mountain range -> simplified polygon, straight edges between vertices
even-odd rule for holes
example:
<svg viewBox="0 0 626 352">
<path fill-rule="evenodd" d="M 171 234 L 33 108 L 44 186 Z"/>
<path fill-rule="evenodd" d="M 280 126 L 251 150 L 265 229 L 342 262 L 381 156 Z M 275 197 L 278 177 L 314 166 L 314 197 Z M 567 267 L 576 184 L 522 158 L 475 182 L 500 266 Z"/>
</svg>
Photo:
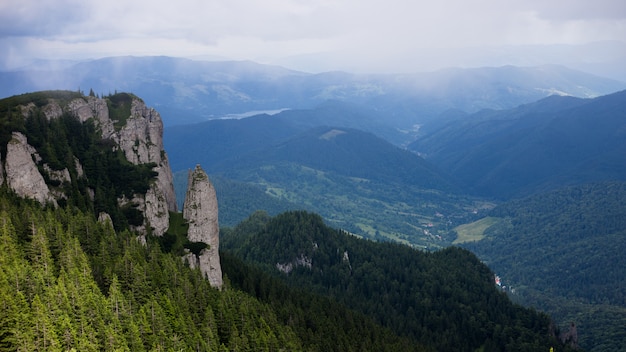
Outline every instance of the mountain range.
<svg viewBox="0 0 626 352">
<path fill-rule="evenodd" d="M 423 124 L 449 109 L 458 109 L 471 113 L 486 108 L 507 109 L 554 94 L 593 97 L 610 93 L 626 87 L 624 83 L 553 65 L 533 67 L 517 67 L 511 66 L 462 69 L 448 69 L 425 73 L 373 75 L 327 72 L 315 74 L 295 71 L 276 66 L 262 65 L 246 61 L 197 61 L 168 57 L 112 57 L 78 63 L 53 69 L 0 72 L 0 96 L 7 97 L 16 94 L 47 89 L 92 90 L 101 96 L 119 91 L 132 92 L 142 97 L 148 105 L 157 108 L 164 117 L 165 126 L 196 122 L 254 111 L 285 109 L 309 109 L 328 101 L 336 100 L 353 103 L 375 111 L 378 117 L 395 128 L 410 129 L 416 124 Z"/>
<path fill-rule="evenodd" d="M 506 294 L 521 303 L 539 307 L 558 317 L 561 325 L 571 318 L 579 328 L 582 346 L 593 351 L 611 351 L 623 345 L 622 278 L 613 269 L 597 269 L 621 261 L 622 234 L 613 227 L 620 225 L 622 184 L 626 179 L 625 84 L 557 66 L 451 69 L 428 73 L 393 75 L 357 75 L 341 72 L 311 74 L 247 62 L 203 62 L 163 57 L 140 58 L 126 57 L 81 62 L 55 70 L 0 72 L 0 95 L 9 95 L 46 87 L 90 90 L 94 99 L 111 98 L 114 125 L 124 120 L 124 94 L 113 94 L 119 90 L 131 90 L 160 111 L 165 125 L 164 146 L 173 170 L 177 197 L 186 189 L 187 171 L 200 163 L 214 181 L 225 232 L 265 240 L 284 235 L 264 228 L 294 222 L 294 215 L 306 220 L 296 232 L 310 228 L 334 238 L 324 226 L 337 227 L 342 235 L 402 243 L 417 248 L 440 250 L 454 244 L 471 249 L 517 290 Z M 258 269 L 273 276 L 274 258 L 254 257 L 254 248 L 242 237 L 226 241 L 230 246 L 228 276 L 236 277 L 232 284 L 254 296 L 264 297 L 269 278 L 251 273 Z M 33 142 L 52 167 L 73 169 L 70 158 L 58 160 L 53 157 L 67 152 L 66 142 L 55 145 L 41 127 L 52 109 L 40 115 L 29 128 L 36 132 Z M 263 226 L 244 226 L 248 232 L 231 229 L 259 209 L 268 211 L 271 218 L 284 211 L 302 209 L 320 214 L 326 226 L 293 212 L 270 221 L 261 215 Z M 100 173 L 104 177 L 136 187 L 152 175 L 149 168 L 138 169 L 142 182 L 120 172 Z M 141 223 L 135 208 L 126 206 L 119 215 L 105 198 L 96 199 L 116 216 L 136 225 Z M 154 243 L 166 252 L 184 249 L 168 235 Z M 4 144 L 13 137 L 8 131 L 19 121 L 11 118 L 2 120 Z M 318 283 L 310 288 L 324 295 L 338 291 L 338 286 Z M 63 205 L 90 203 L 87 194 L 61 201 Z M 93 254 L 98 245 L 88 238 L 85 247 Z M 221 340 L 229 342 L 230 331 L 219 330 Z M 440 256 L 465 257 L 451 249 Z M 46 99 L 33 102 L 38 109 L 48 104 Z M 343 270 L 344 266 L 326 267 L 323 272 Z M 311 249 L 302 247 L 293 251 L 297 263 L 299 252 Z M 104 160 L 118 168 L 117 158 Z M 321 278 L 303 276 L 300 283 Z M 96 278 L 103 289 L 103 271 Z M 126 226 L 116 222 L 116 231 Z M 9 117 L 19 113 L 9 109 Z"/>
<path fill-rule="evenodd" d="M 475 208 L 474 199 L 465 196 L 450 177 L 416 154 L 398 147 L 371 133 L 349 128 L 320 126 L 310 128 L 299 123 L 305 119 L 310 123 L 319 111 L 302 111 L 290 110 L 272 116 L 262 115 L 239 120 L 214 120 L 195 125 L 171 127 L 164 142 L 171 155 L 173 169 L 188 169 L 196 161 L 207 166 L 207 172 L 217 177 L 249 184 L 284 205 L 280 206 L 265 205 L 267 209 L 290 209 L 299 208 L 317 212 L 334 225 L 369 238 L 387 240 L 391 239 L 414 245 L 441 247 L 445 242 L 442 237 L 450 226 L 449 221 L 456 223 L 468 219 Z M 220 190 L 218 183 L 218 192 L 226 207 L 222 208 L 224 213 L 241 215 L 233 220 L 232 226 L 249 216 L 239 209 L 248 207 L 245 202 L 233 202 L 229 200 L 242 198 L 236 187 Z M 175 183 L 176 189 L 185 189 L 185 183 Z"/>
<path fill-rule="evenodd" d="M 162 124 L 159 113 L 133 94 L 121 93 L 100 97 L 68 91 L 46 91 L 0 99 L 2 155 L 0 159 L 0 298 L 0 350 L 172 350 L 415 351 L 536 350 L 549 347 L 571 352 L 576 342 L 565 340 L 548 315 L 514 303 L 494 285 L 492 271 L 470 252 L 456 247 L 430 253 L 394 243 L 376 243 L 327 226 L 319 215 L 300 211 L 288 212 L 272 218 L 260 210 L 235 228 L 224 228 L 218 237 L 218 206 L 211 181 L 199 165 L 188 177 L 189 186 L 182 213 L 176 210 L 167 153 L 162 147 Z M 323 133 L 322 140 L 332 140 L 344 137 L 334 129 Z M 371 135 L 361 132 L 345 131 L 359 140 Z M 336 144 L 350 151 L 352 138 Z M 226 241 L 220 254 L 219 237 Z"/>
<path fill-rule="evenodd" d="M 235 120 L 214 120 L 194 125 L 170 127 L 165 135 L 165 144 L 172 157 L 173 170 L 183 170 L 193 167 L 192 157 L 206 165 L 210 174 L 252 184 L 278 200 L 295 203 L 292 207 L 276 207 L 284 210 L 299 206 L 320 213 L 336 225 L 367 237 L 402 239 L 421 246 L 436 247 L 451 243 L 454 239 L 449 230 L 460 223 L 480 216 L 493 200 L 503 201 L 513 197 L 557 188 L 565 184 L 576 184 L 607 180 L 625 180 L 624 161 L 626 157 L 625 132 L 626 91 L 591 99 L 554 96 L 508 110 L 486 110 L 473 114 L 459 114 L 444 126 L 420 137 L 409 148 L 412 153 L 374 135 L 351 128 L 326 126 L 334 119 L 345 126 L 353 115 L 343 113 L 351 110 L 343 104 L 335 103 L 332 109 L 292 110 Z M 247 215 L 233 208 L 224 211 L 240 214 L 233 226 Z M 240 197 L 232 187 L 222 198 Z"/>
<path fill-rule="evenodd" d="M 510 110 L 487 110 L 460 118 L 411 144 L 408 148 L 417 152 L 461 182 L 463 189 L 482 196 L 505 199 L 570 184 L 619 179 L 623 181 L 626 173 L 626 122 L 626 90 L 593 99 L 553 96 L 531 104 L 526 104 Z"/>
</svg>

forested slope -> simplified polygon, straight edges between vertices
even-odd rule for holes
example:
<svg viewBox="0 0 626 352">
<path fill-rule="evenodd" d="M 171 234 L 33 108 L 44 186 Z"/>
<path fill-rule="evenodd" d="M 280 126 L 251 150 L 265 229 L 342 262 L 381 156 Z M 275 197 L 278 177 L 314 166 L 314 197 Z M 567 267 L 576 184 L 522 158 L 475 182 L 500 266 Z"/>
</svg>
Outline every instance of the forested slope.
<svg viewBox="0 0 626 352">
<path fill-rule="evenodd" d="M 401 335 L 409 337 L 441 351 L 472 351 L 481 348 L 487 351 L 519 350 L 532 351 L 547 349 L 557 344 L 548 316 L 530 309 L 512 304 L 504 293 L 498 292 L 493 282 L 493 273 L 472 254 L 459 248 L 450 248 L 433 253 L 421 252 L 399 244 L 369 242 L 327 227 L 319 216 L 303 212 L 289 212 L 270 218 L 259 212 L 236 228 L 223 235 L 225 249 L 251 263 L 255 263 L 292 286 L 331 297 L 335 300 L 367 315 Z M 257 292 L 252 276 L 240 278 L 242 286 L 251 292 Z"/>
<path fill-rule="evenodd" d="M 465 191 L 482 196 L 504 199 L 523 197 L 532 193 L 556 189 L 564 185 L 569 185 L 614 180 L 625 181 L 626 169 L 623 162 L 626 158 L 626 123 L 624 112 L 626 108 L 626 91 L 622 91 L 592 99 L 578 99 L 571 97 L 552 96 L 531 104 L 523 105 L 513 109 L 496 111 L 488 110 L 463 117 L 416 141 L 409 148 L 425 155 L 428 160 L 453 176 L 463 185 Z"/>
<path fill-rule="evenodd" d="M 240 350 L 269 351 L 370 351 L 425 350 L 420 343 L 402 338 L 382 328 L 370 320 L 322 297 L 291 291 L 266 279 L 259 284 L 281 294 L 282 302 L 293 302 L 280 310 L 228 285 L 221 291 L 211 287 L 198 271 L 191 270 L 175 255 L 163 251 L 161 244 L 152 237 L 144 247 L 128 230 L 116 233 L 111 226 L 97 222 L 92 216 L 71 208 L 42 210 L 38 204 L 15 198 L 3 191 L 0 198 L 0 290 L 2 308 L 0 312 L 0 350 L 19 350 L 65 351 L 73 348 L 82 351 L 114 350 L 123 351 L 175 350 L 233 351 Z M 225 260 L 225 267 L 255 274 L 247 266 L 233 267 L 232 260 Z"/>
<path fill-rule="evenodd" d="M 626 323 L 626 274 L 623 269 L 626 265 L 624 250 L 626 246 L 626 182 L 606 182 L 565 188 L 505 203 L 493 209 L 489 215 L 500 220 L 485 230 L 483 240 L 462 245 L 473 251 L 501 276 L 507 285 L 514 287 L 516 299 L 549 312 L 563 323 L 576 322 L 581 345 L 593 351 L 613 351 L 626 344 L 626 335 L 623 328 Z"/>
</svg>

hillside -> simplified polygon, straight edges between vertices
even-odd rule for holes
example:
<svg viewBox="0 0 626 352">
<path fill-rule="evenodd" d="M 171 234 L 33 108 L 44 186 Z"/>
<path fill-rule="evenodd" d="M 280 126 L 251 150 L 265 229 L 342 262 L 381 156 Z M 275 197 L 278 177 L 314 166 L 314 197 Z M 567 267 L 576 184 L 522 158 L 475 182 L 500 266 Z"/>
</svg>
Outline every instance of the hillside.
<svg viewBox="0 0 626 352">
<path fill-rule="evenodd" d="M 355 313 L 326 298 L 293 290 L 267 278 L 260 284 L 271 292 L 280 292 L 282 305 L 271 305 L 227 284 L 222 291 L 210 286 L 197 270 L 190 270 L 176 254 L 165 252 L 165 247 L 152 236 L 145 245 L 136 240 L 136 234 L 128 231 L 115 232 L 110 225 L 99 222 L 91 215 L 70 209 L 42 210 L 40 206 L 11 196 L 3 189 L 0 194 L 0 250 L 0 295 L 3 305 L 0 315 L 0 350 L 95 350 L 144 351 L 156 350 L 209 351 L 263 350 L 324 351 L 428 351 L 418 342 L 399 337 L 361 314 Z M 230 274 L 235 270 L 253 274 L 255 269 L 242 265 L 234 266 L 225 261 L 224 270 Z"/>
<path fill-rule="evenodd" d="M 243 220 L 255 210 L 263 209 L 275 214 L 269 207 L 278 202 L 293 204 L 279 209 L 306 209 L 320 214 L 332 225 L 363 236 L 380 240 L 392 240 L 428 248 L 440 248 L 449 244 L 450 239 L 444 237 L 449 231 L 450 225 L 473 219 L 475 210 L 487 206 L 476 199 L 463 196 L 447 176 L 415 154 L 399 148 L 372 134 L 348 128 L 320 127 L 308 129 L 293 126 L 304 122 L 303 116 L 315 116 L 316 112 L 291 114 L 285 119 L 283 113 L 272 116 L 258 116 L 239 120 L 211 121 L 195 126 L 177 126 L 172 134 L 167 132 L 165 141 L 174 165 L 182 165 L 177 160 L 189 160 L 193 155 L 200 164 L 208 165 L 207 171 L 212 177 L 246 183 L 272 197 L 275 201 L 259 205 L 258 209 L 250 209 L 249 202 L 241 200 L 243 195 L 232 188 L 227 193 L 217 184 L 226 215 L 240 214 L 235 223 Z M 178 183 L 176 187 L 185 189 L 184 183 Z"/>
<path fill-rule="evenodd" d="M 0 171 L 6 175 L 6 186 L 18 195 L 37 200 L 43 204 L 53 204 L 63 207 L 67 205 L 111 218 L 118 231 L 129 226 L 144 233 L 152 232 L 158 236 L 167 231 L 169 212 L 177 210 L 171 172 L 162 141 L 163 126 L 159 113 L 148 108 L 140 98 L 131 94 L 121 93 L 101 98 L 68 91 L 47 91 L 26 94 L 0 100 L 0 108 L 5 112 L 0 118 Z"/>
<path fill-rule="evenodd" d="M 441 351 L 508 350 L 540 350 L 551 347 L 550 323 L 546 316 L 529 309 L 514 305 L 494 285 L 492 272 L 468 251 L 453 247 L 434 253 L 421 252 L 396 244 L 388 244 L 365 241 L 325 226 L 319 216 L 303 212 L 288 212 L 271 219 L 257 214 L 233 230 L 223 234 L 226 250 L 247 261 L 259 265 L 265 271 L 294 287 L 329 296 L 341 303 L 367 315 L 401 335 L 413 338 Z M 263 296 L 254 277 L 242 275 L 239 280 L 249 290 Z M 534 336 L 523 341 L 511 336 Z"/>
<path fill-rule="evenodd" d="M 460 181 L 465 189 L 477 195 L 503 199 L 556 188 L 562 185 L 608 180 L 624 180 L 626 169 L 623 161 L 626 157 L 626 122 L 623 115 L 626 110 L 626 90 L 593 99 L 581 99 L 555 96 L 513 109 L 500 111 L 487 111 L 464 117 L 420 139 L 409 147 Z"/>
<path fill-rule="evenodd" d="M 355 178 L 386 183 L 397 183 L 418 186 L 425 189 L 433 189 L 443 191 L 450 191 L 455 189 L 451 181 L 434 167 L 417 155 L 398 148 L 383 140 L 371 134 L 352 129 L 328 127 L 317 127 L 297 135 L 282 143 L 254 152 L 241 162 L 228 165 L 229 169 L 241 169 L 282 162 L 289 162 L 325 172 L 330 172 Z"/>
<path fill-rule="evenodd" d="M 493 209 L 490 213 L 492 225 L 483 231 L 483 238 L 475 242 L 461 244 L 475 253 L 503 278 L 505 285 L 514 287 L 515 294 L 511 297 L 521 302 L 535 306 L 552 314 L 561 322 L 576 321 L 581 346 L 591 351 L 618 351 L 626 342 L 623 326 L 626 322 L 626 275 L 622 269 L 626 265 L 623 250 L 626 246 L 626 183 L 608 182 L 564 188 L 508 202 Z"/>
</svg>

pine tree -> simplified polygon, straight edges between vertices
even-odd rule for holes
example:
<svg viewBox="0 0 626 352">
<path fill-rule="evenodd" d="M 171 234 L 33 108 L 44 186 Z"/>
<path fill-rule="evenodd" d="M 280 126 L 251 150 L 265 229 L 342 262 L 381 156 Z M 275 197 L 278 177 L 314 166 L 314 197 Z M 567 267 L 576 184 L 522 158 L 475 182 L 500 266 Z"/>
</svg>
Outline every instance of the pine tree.
<svg viewBox="0 0 626 352">
<path fill-rule="evenodd" d="M 31 220 L 31 228 L 32 236 L 29 248 L 28 255 L 31 262 L 32 269 L 30 286 L 31 290 L 30 295 L 42 295 L 45 291 L 55 283 L 55 267 L 48 241 L 44 228 L 35 225 L 34 220 Z"/>
<path fill-rule="evenodd" d="M 31 324 L 33 331 L 33 338 L 34 350 L 41 351 L 62 351 L 62 348 L 58 338 L 54 323 L 48 313 L 50 311 L 49 307 L 44 304 L 37 293 L 35 295 L 31 304 L 32 314 L 32 320 Z"/>
</svg>

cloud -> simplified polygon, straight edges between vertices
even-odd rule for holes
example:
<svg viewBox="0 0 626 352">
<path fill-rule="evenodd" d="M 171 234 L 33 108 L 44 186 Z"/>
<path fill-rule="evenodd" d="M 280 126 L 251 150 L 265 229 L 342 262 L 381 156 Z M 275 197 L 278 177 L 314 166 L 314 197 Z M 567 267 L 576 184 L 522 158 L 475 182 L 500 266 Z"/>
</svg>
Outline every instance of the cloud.
<svg viewBox="0 0 626 352">
<path fill-rule="evenodd" d="M 621 0 L 571 0 L 566 2 L 554 0 L 453 0 L 431 1 L 397 0 L 266 0 L 262 1 L 240 0 L 132 0 L 87 1 L 69 0 L 10 0 L 0 2 L 0 44 L 4 45 L 1 61 L 21 61 L 20 57 L 81 58 L 130 54 L 135 55 L 210 56 L 271 61 L 284 57 L 317 54 L 331 60 L 354 60 L 373 62 L 417 56 L 420 52 L 453 48 L 512 45 L 577 44 L 602 40 L 624 40 L 626 36 L 626 7 Z"/>
<path fill-rule="evenodd" d="M 616 20 L 622 20 L 626 19 L 626 3 L 622 0 L 595 0 L 591 2 L 587 0 L 569 0 L 565 2 L 561 1 L 539 0 L 529 0 L 520 3 L 523 9 L 536 12 L 538 17 L 550 20 L 601 20 L 605 19 Z"/>
<path fill-rule="evenodd" d="M 52 35 L 60 34 L 67 23 L 70 23 L 85 13 L 86 7 L 86 1 L 70 0 L 57 1 L 51 0 L 23 0 L 19 1 L 4 1 L 0 2 L 0 35 L 4 37 L 9 36 L 42 36 L 46 37 Z"/>
</svg>

